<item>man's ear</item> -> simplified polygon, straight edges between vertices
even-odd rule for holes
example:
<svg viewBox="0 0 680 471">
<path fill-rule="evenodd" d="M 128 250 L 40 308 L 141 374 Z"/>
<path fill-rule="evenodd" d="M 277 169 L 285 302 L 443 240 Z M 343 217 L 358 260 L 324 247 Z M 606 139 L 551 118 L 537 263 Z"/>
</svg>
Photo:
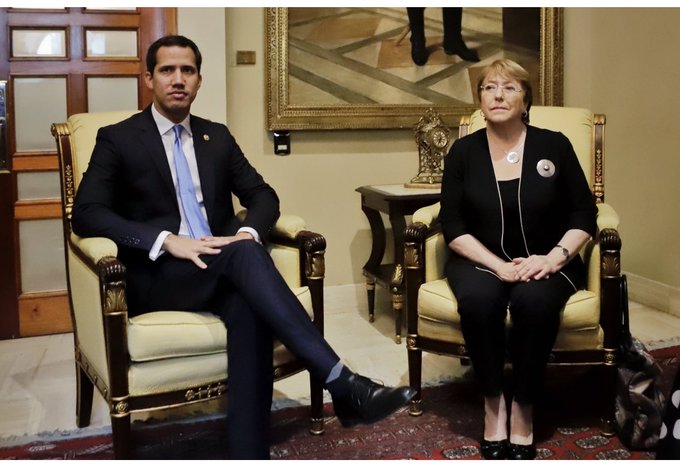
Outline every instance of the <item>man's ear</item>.
<svg viewBox="0 0 680 471">
<path fill-rule="evenodd" d="M 144 81 L 146 85 L 149 90 L 153 89 L 152 78 L 152 74 L 147 69 L 144 74 Z"/>
</svg>

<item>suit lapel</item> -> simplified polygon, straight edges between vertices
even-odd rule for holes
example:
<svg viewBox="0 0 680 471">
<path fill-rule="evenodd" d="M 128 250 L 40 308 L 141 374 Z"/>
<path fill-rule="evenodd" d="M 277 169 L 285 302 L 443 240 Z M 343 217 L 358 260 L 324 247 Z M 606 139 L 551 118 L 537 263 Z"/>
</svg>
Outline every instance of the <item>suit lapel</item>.
<svg viewBox="0 0 680 471">
<path fill-rule="evenodd" d="M 147 152 L 156 166 L 167 189 L 172 192 L 173 198 L 176 194 L 175 188 L 163 143 L 157 127 L 152 115 L 150 107 L 147 107 L 142 113 L 141 119 L 139 120 L 140 140 L 142 144 L 147 150 Z M 176 200 L 176 197 L 172 200 Z"/>
<path fill-rule="evenodd" d="M 212 217 L 214 213 L 215 179 L 212 149 L 210 135 L 204 121 L 192 115 L 190 123 L 192 131 L 194 148 L 201 185 L 201 189 L 203 196 L 203 201 L 209 222 L 212 221 Z"/>
</svg>

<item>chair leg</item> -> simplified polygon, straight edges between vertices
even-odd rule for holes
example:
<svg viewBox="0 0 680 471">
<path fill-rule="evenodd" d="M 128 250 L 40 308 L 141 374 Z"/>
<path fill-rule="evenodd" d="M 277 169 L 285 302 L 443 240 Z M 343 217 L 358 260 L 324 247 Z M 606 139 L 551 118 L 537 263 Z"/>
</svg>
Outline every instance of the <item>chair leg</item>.
<svg viewBox="0 0 680 471">
<path fill-rule="evenodd" d="M 375 295 L 375 281 L 371 278 L 367 278 L 366 282 L 367 294 L 368 306 L 369 322 L 374 322 L 374 317 Z"/>
<path fill-rule="evenodd" d="M 403 320 L 403 295 L 400 287 L 394 287 L 392 291 L 392 304 L 393 310 L 395 317 L 395 344 L 401 344 L 401 336 Z"/>
<path fill-rule="evenodd" d="M 422 384 L 421 380 L 422 374 L 422 350 L 409 350 L 408 351 L 409 377 L 409 384 L 412 389 L 416 390 L 417 393 L 412 400 L 409 409 L 409 415 L 414 416 L 419 416 L 423 414 L 422 405 L 422 400 L 421 396 L 422 392 Z"/>
<path fill-rule="evenodd" d="M 603 373 L 604 375 L 604 391 L 606 407 L 605 412 L 601 420 L 601 435 L 608 437 L 616 435 L 615 422 L 615 412 L 616 384 L 617 368 L 614 366 L 605 365 Z"/>
<path fill-rule="evenodd" d="M 130 414 L 120 415 L 111 414 L 111 421 L 113 444 L 115 459 L 129 459 L 131 450 L 131 418 Z"/>
<path fill-rule="evenodd" d="M 76 377 L 77 387 L 76 408 L 76 421 L 77 427 L 81 428 L 89 426 L 91 417 L 93 398 L 93 394 L 94 386 L 90 379 L 85 372 L 82 366 L 76 363 Z"/>
<path fill-rule="evenodd" d="M 311 408 L 310 421 L 311 423 L 309 432 L 314 435 L 320 435 L 324 433 L 323 401 L 323 385 L 317 380 L 313 379 L 310 374 L 310 390 Z"/>
</svg>

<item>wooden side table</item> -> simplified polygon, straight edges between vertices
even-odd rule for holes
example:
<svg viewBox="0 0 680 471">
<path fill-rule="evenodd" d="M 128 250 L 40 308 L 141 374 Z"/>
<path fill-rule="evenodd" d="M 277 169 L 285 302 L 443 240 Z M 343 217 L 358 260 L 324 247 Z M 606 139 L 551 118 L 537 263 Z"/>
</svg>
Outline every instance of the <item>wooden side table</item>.
<svg viewBox="0 0 680 471">
<path fill-rule="evenodd" d="M 405 188 L 402 183 L 392 185 L 375 185 L 361 186 L 355 190 L 362 195 L 361 206 L 370 224 L 372 236 L 372 247 L 370 256 L 363 268 L 363 273 L 366 278 L 369 315 L 369 321 L 374 322 L 375 288 L 376 283 L 390 290 L 392 294 L 392 303 L 395 316 L 395 343 L 401 343 L 401 331 L 403 319 L 403 260 L 404 256 L 403 239 L 403 234 L 406 227 L 406 216 L 411 215 L 419 208 L 436 203 L 440 198 L 440 189 Z M 387 214 L 392 226 L 394 242 L 394 263 L 382 263 L 386 245 L 386 233 L 380 212 Z"/>
</svg>

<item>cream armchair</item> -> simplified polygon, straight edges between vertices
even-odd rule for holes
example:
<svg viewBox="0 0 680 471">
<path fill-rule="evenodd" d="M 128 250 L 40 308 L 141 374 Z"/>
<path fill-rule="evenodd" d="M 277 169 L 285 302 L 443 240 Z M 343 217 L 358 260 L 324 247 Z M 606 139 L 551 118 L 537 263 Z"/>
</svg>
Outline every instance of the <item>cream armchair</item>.
<svg viewBox="0 0 680 471">
<path fill-rule="evenodd" d="M 89 426 L 94 385 L 109 405 L 115 455 L 118 459 L 129 457 L 131 449 L 130 439 L 131 413 L 175 407 L 210 400 L 224 395 L 227 385 L 226 329 L 220 318 L 210 313 L 173 311 L 151 312 L 130 318 L 127 314 L 125 268 L 117 258 L 117 244 L 106 238 L 80 238 L 71 231 L 70 222 L 74 196 L 93 149 L 98 129 L 126 118 L 135 112 L 120 112 L 75 114 L 66 123 L 54 124 L 51 130 L 57 142 L 61 176 L 64 233 L 69 295 L 74 331 L 77 384 L 77 426 Z M 297 216 L 282 215 L 273 229 L 268 247 L 275 264 L 318 328 L 323 333 L 323 292 L 325 240 L 321 235 L 305 230 L 305 222 Z M 274 343 L 274 379 L 284 378 L 305 369 L 282 344 Z M 311 434 L 323 434 L 323 391 L 320 383 L 311 380 Z"/>
<path fill-rule="evenodd" d="M 603 413 L 603 434 L 613 434 L 614 389 L 621 321 L 620 290 L 620 253 L 621 241 L 617 230 L 619 219 L 613 208 L 604 203 L 604 115 L 595 115 L 584 109 L 553 107 L 531 107 L 531 125 L 563 132 L 570 140 L 595 195 L 598 209 L 596 238 L 585 247 L 581 254 L 588 268 L 587 288 L 572 295 L 563 311 L 560 329 L 549 363 L 553 365 L 603 365 L 608 387 L 603 391 L 611 407 Z M 444 275 L 444 268 L 449 250 L 444 241 L 438 219 L 440 204 L 419 209 L 413 216 L 412 223 L 405 231 L 405 258 L 408 336 L 407 340 L 410 386 L 419 392 L 410 406 L 410 414 L 416 416 L 422 413 L 421 395 L 422 351 L 456 356 L 469 361 L 462 333 L 456 301 Z M 485 122 L 478 111 L 461 120 L 459 132 L 460 137 L 484 127 Z"/>
</svg>

